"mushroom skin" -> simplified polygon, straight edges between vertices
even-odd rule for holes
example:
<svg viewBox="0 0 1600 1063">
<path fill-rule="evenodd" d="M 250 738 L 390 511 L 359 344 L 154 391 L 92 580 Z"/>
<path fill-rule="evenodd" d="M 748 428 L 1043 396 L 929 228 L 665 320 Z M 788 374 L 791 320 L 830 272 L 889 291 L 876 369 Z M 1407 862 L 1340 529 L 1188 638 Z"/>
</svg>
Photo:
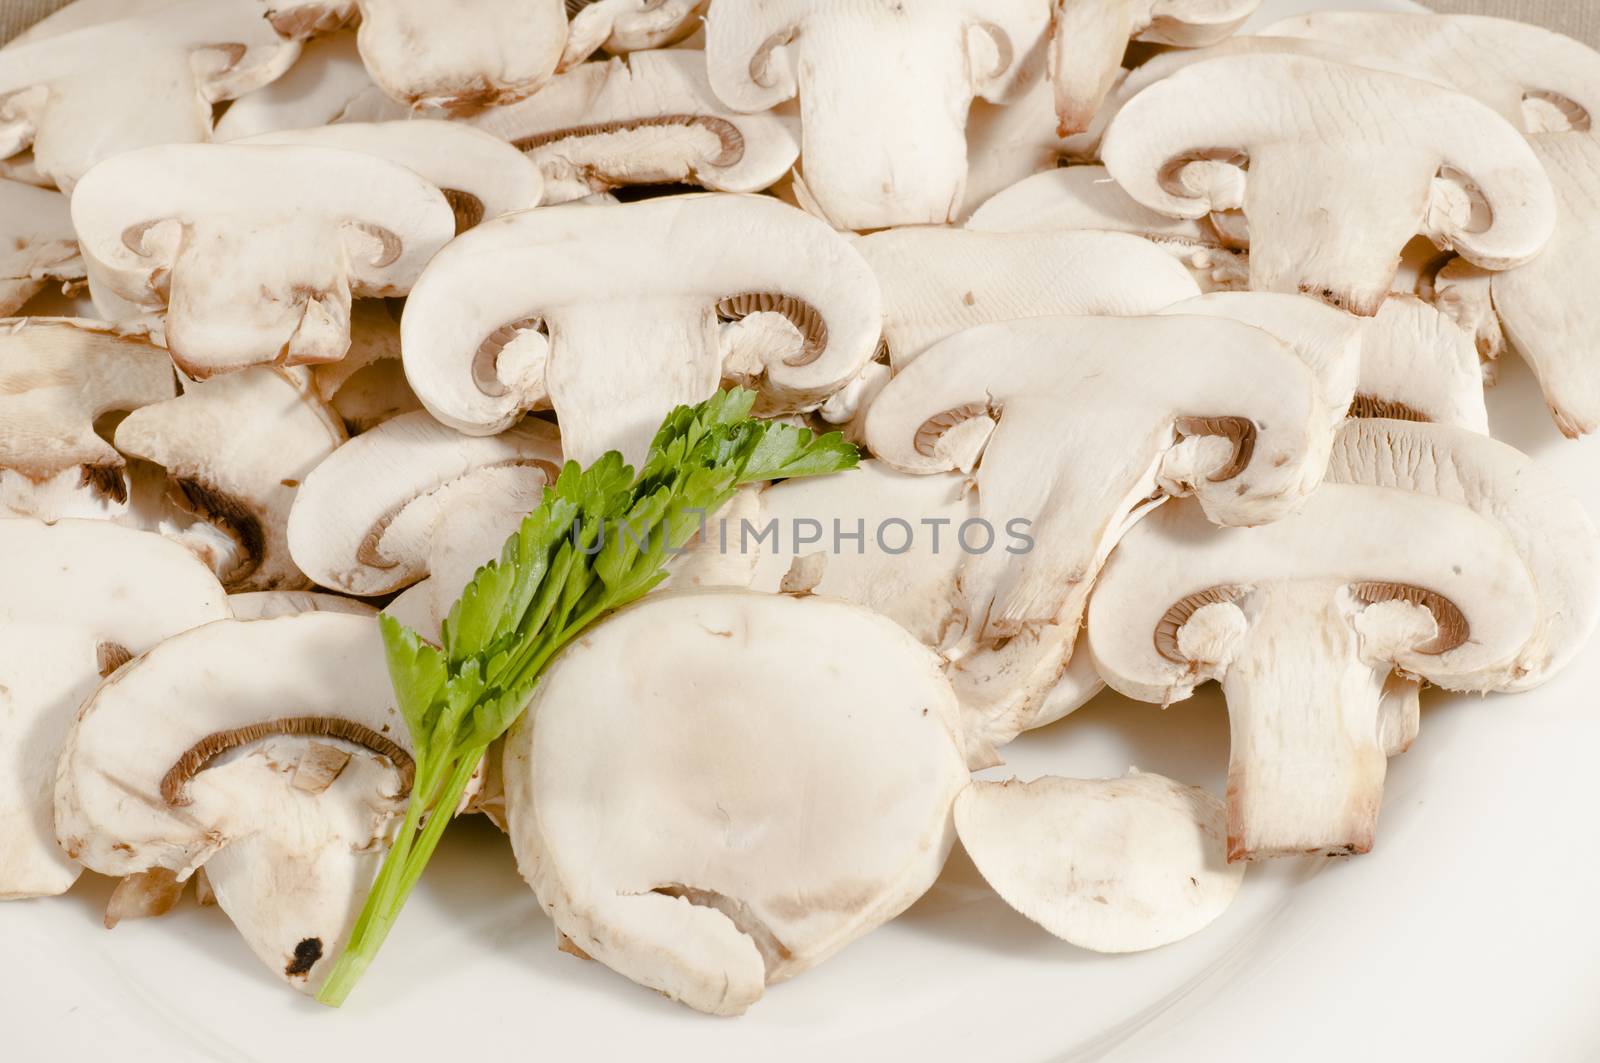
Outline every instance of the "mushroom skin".
<svg viewBox="0 0 1600 1063">
<path fill-rule="evenodd" d="M 1088 633 L 1095 664 L 1109 685 L 1129 697 L 1162 705 L 1183 699 L 1205 680 L 1219 679 L 1227 700 L 1231 735 L 1228 792 L 1228 860 L 1233 861 L 1284 855 L 1365 853 L 1374 841 L 1387 759 L 1407 698 L 1389 687 L 1391 673 L 1419 677 L 1449 690 L 1486 691 L 1504 680 L 1537 628 L 1540 604 L 1527 566 L 1502 526 L 1455 501 L 1387 487 L 1327 483 L 1294 515 L 1262 527 L 1217 529 L 1193 502 L 1173 502 L 1148 515 L 1121 539 L 1089 603 Z"/>
<path fill-rule="evenodd" d="M 705 1013 L 742 1014 L 770 985 L 801 973 L 904 910 L 934 882 L 954 840 L 950 806 L 967 781 L 956 702 L 933 654 L 890 620 L 848 603 L 822 598 L 710 591 L 649 597 L 597 625 L 553 662 L 527 712 L 506 738 L 504 773 L 509 831 L 521 872 L 555 923 L 582 951 L 633 980 Z M 773 683 L 801 652 L 829 665 L 807 669 L 807 683 Z"/>
<path fill-rule="evenodd" d="M 1162 213 L 1189 218 L 1242 207 L 1250 222 L 1251 289 L 1309 294 L 1364 317 L 1376 315 L 1394 280 L 1403 246 L 1419 232 L 1486 269 L 1507 269 L 1532 260 L 1548 243 L 1555 229 L 1556 202 L 1540 162 L 1516 128 L 1472 98 L 1414 79 L 1293 54 L 1237 54 L 1188 66 L 1142 91 L 1116 114 L 1100 147 L 1108 170 L 1134 199 Z M 1326 101 L 1320 108 L 1295 104 L 1302 100 Z"/>
</svg>

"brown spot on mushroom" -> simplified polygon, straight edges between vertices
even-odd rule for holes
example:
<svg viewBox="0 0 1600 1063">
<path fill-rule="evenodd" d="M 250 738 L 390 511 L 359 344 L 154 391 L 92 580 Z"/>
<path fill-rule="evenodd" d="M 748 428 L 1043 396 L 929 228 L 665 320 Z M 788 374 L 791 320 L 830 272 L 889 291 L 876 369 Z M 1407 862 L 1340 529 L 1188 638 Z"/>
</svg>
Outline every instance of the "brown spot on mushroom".
<svg viewBox="0 0 1600 1063">
<path fill-rule="evenodd" d="M 1237 476 L 1250 462 L 1256 441 L 1257 431 L 1255 424 L 1245 418 L 1229 416 L 1225 417 L 1180 417 L 1174 426 L 1182 436 L 1217 436 L 1229 439 L 1234 449 L 1232 460 L 1209 477 L 1210 482 L 1222 482 Z"/>
<path fill-rule="evenodd" d="M 968 420 L 983 416 L 993 416 L 994 412 L 987 402 L 973 402 L 941 412 L 930 417 L 917 428 L 913 441 L 916 451 L 925 456 L 934 456 L 938 442 L 945 432 Z"/>
<path fill-rule="evenodd" d="M 97 672 L 103 678 L 108 676 L 133 658 L 131 651 L 125 647 L 117 643 L 109 641 L 102 641 L 97 646 Z"/>
<path fill-rule="evenodd" d="M 1348 412 L 1349 417 L 1360 418 L 1383 418 L 1414 422 L 1427 423 L 1431 422 L 1431 418 L 1405 403 L 1394 400 L 1388 400 L 1369 395 L 1357 394 L 1353 400 Z"/>
<path fill-rule="evenodd" d="M 500 325 L 482 341 L 474 355 L 471 370 L 474 383 L 482 394 L 493 398 L 506 394 L 507 389 L 499 379 L 496 371 L 498 359 L 501 353 L 517 336 L 526 331 L 536 331 L 547 336 L 549 331 L 539 317 L 528 317 Z"/>
<path fill-rule="evenodd" d="M 723 298 L 716 303 L 716 312 L 720 320 L 733 322 L 757 312 L 774 312 L 782 315 L 801 333 L 803 340 L 801 353 L 785 361 L 785 365 L 796 366 L 805 365 L 816 361 L 828 344 L 828 327 L 821 314 L 810 304 L 798 298 L 784 294 L 767 292 L 747 292 Z"/>
<path fill-rule="evenodd" d="M 710 132 L 718 141 L 718 153 L 705 161 L 707 165 L 723 168 L 737 164 L 744 156 L 745 144 L 743 135 L 733 123 L 721 117 L 684 114 L 674 114 L 624 121 L 611 121 L 571 127 L 537 134 L 512 141 L 514 147 L 527 152 L 556 142 L 644 129 L 680 126 L 686 129 L 700 129 Z"/>
<path fill-rule="evenodd" d="M 1445 653 L 1465 643 L 1470 635 L 1470 627 L 1460 609 L 1449 599 L 1435 592 L 1413 586 L 1389 582 L 1374 581 L 1353 584 L 1349 590 L 1357 600 L 1370 605 L 1388 601 L 1403 601 L 1424 607 L 1434 616 L 1438 629 L 1437 638 L 1413 648 L 1414 652 L 1432 655 Z"/>
<path fill-rule="evenodd" d="M 296 488 L 300 485 L 300 481 L 296 479 L 281 479 L 280 482 L 281 486 L 292 488 Z"/>
<path fill-rule="evenodd" d="M 476 196 L 466 191 L 455 189 L 441 189 L 455 216 L 455 231 L 457 235 L 477 225 L 483 220 L 485 209 L 483 202 Z"/>
<path fill-rule="evenodd" d="M 1234 602 L 1239 596 L 1237 589 L 1229 587 L 1216 587 L 1189 595 L 1171 606 L 1156 625 L 1153 635 L 1154 645 L 1159 655 L 1170 662 L 1187 665 L 1188 661 L 1179 648 L 1178 633 L 1199 609 L 1207 605 Z"/>
<path fill-rule="evenodd" d="M 299 942 L 295 947 L 292 960 L 285 966 L 285 974 L 290 977 L 305 977 L 315 963 L 323 956 L 323 946 L 320 938 L 307 938 Z"/>
<path fill-rule="evenodd" d="M 102 496 L 118 504 L 125 504 L 128 499 L 127 485 L 121 465 L 103 464 L 83 465 L 80 469 L 79 487 L 89 487 Z"/>
<path fill-rule="evenodd" d="M 401 796 L 409 793 L 415 774 L 415 764 L 410 754 L 400 746 L 362 724 L 341 718 L 314 716 L 280 718 L 207 735 L 182 754 L 163 777 L 160 786 L 161 796 L 168 806 L 179 807 L 189 804 L 186 788 L 189 780 L 205 769 L 211 760 L 222 753 L 273 735 L 330 737 L 357 744 L 389 759 L 399 772 Z"/>
<path fill-rule="evenodd" d="M 176 506 L 198 519 L 217 527 L 239 544 L 241 560 L 231 571 L 220 575 L 224 584 L 235 583 L 247 577 L 261 565 L 265 551 L 265 535 L 258 517 L 236 498 L 192 478 L 174 476 L 169 478 L 168 495 Z"/>
</svg>

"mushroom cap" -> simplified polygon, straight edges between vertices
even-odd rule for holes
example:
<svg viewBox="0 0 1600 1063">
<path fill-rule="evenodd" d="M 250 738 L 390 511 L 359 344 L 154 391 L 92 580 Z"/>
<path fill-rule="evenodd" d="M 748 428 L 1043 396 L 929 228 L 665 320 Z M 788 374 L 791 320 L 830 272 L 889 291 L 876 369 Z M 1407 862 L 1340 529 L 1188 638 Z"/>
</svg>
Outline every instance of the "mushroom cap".
<svg viewBox="0 0 1600 1063">
<path fill-rule="evenodd" d="M 502 469 L 530 482 L 536 491 L 554 480 L 561 463 L 560 439 L 550 423 L 531 418 L 497 436 L 466 436 L 437 422 L 423 411 L 400 415 L 347 442 L 309 473 L 301 487 L 287 522 L 287 544 L 298 565 L 320 585 L 361 596 L 391 593 L 427 575 L 427 559 L 441 519 L 454 507 L 483 508 L 510 485 L 495 472 Z"/>
<path fill-rule="evenodd" d="M 644 51 L 623 59 L 581 64 L 559 75 L 534 96 L 514 104 L 486 110 L 472 117 L 470 123 L 511 143 L 536 162 L 547 180 L 546 203 L 557 204 L 626 185 L 682 182 L 727 192 L 757 192 L 774 185 L 788 173 L 799 155 L 798 126 L 791 116 L 766 111 L 747 115 L 721 104 L 707 82 L 704 53 L 694 50 Z"/>
<path fill-rule="evenodd" d="M 702 194 L 611 206 L 568 205 L 501 217 L 460 236 L 435 257 L 407 301 L 401 332 L 407 377 L 426 408 L 445 424 L 472 434 L 493 434 L 515 421 L 523 411 L 549 401 L 561 419 L 568 457 L 586 464 L 612 448 L 637 461 L 664 415 L 676 404 L 700 401 L 714 389 L 722 371 L 715 326 L 719 315 L 736 319 L 763 310 L 787 315 L 806 340 L 799 357 L 771 353 L 759 386 L 772 406 L 813 407 L 850 381 L 872 354 L 882 320 L 877 285 L 860 254 L 826 224 L 769 197 Z"/>
<path fill-rule="evenodd" d="M 214 126 L 213 140 L 226 142 L 278 130 L 302 129 L 344 121 L 384 121 L 408 118 L 410 109 L 391 99 L 373 83 L 360 58 L 354 31 L 341 31 L 305 42 L 297 62 L 280 78 L 235 100 Z"/>
<path fill-rule="evenodd" d="M 1389 294 L 1376 316 L 1364 322 L 1361 339 L 1361 372 L 1352 417 L 1383 417 L 1452 425 L 1487 436 L 1489 429 L 1482 367 L 1473 336 L 1438 310 L 1412 295 Z"/>
<path fill-rule="evenodd" d="M 1450 689 L 1479 690 L 1499 686 L 1536 630 L 1541 611 L 1532 578 L 1509 536 L 1496 522 L 1455 501 L 1388 487 L 1325 483 L 1297 514 L 1258 528 L 1216 529 L 1195 504 L 1169 502 L 1126 533 L 1102 573 L 1088 607 L 1088 634 L 1096 666 L 1112 688 L 1140 700 L 1162 704 L 1188 697 L 1199 683 L 1217 677 L 1209 664 L 1166 657 L 1158 641 L 1158 628 L 1185 619 L 1180 605 L 1201 601 L 1208 591 L 1247 596 L 1256 588 L 1279 583 L 1308 582 L 1380 585 L 1389 597 L 1411 589 L 1454 608 L 1434 615 L 1440 626 L 1466 633 L 1464 640 L 1442 652 L 1425 652 L 1429 647 L 1396 647 L 1392 660 L 1396 668 Z"/>
<path fill-rule="evenodd" d="M 234 620 L 259 620 L 319 611 L 351 614 L 365 616 L 375 616 L 378 610 L 368 603 L 336 594 L 304 591 L 262 591 L 228 594 L 228 603 Z"/>
<path fill-rule="evenodd" d="M 1101 145 L 1107 167 L 1128 193 L 1152 209 L 1184 218 L 1242 206 L 1251 218 L 1251 284 L 1253 289 L 1310 293 L 1366 316 L 1376 313 L 1395 273 L 1401 247 L 1419 231 L 1485 268 L 1503 269 L 1529 261 L 1548 243 L 1555 226 L 1555 199 L 1538 160 L 1517 130 L 1478 100 L 1414 79 L 1293 54 L 1240 54 L 1194 64 L 1145 89 L 1118 112 Z M 1361 240 L 1335 236 L 1360 230 Z"/>
<path fill-rule="evenodd" d="M 762 995 L 764 986 L 797 975 L 904 910 L 934 882 L 952 843 L 951 804 L 966 782 L 955 699 L 933 654 L 890 620 L 843 601 L 726 591 L 652 596 L 604 621 L 564 651 L 544 675 L 529 710 L 507 738 L 504 771 L 510 834 L 520 869 L 561 931 L 586 953 L 632 979 L 702 1011 L 737 1015 Z M 797 653 L 815 661 L 804 683 L 772 682 L 795 668 Z"/>
<path fill-rule="evenodd" d="M 77 279 L 84 276 L 84 265 L 78 254 L 76 234 L 72 227 L 67 197 L 55 192 L 12 180 L 0 180 L 0 232 L 7 238 L 0 248 L 0 317 L 12 314 L 43 287 L 46 278 Z"/>
<path fill-rule="evenodd" d="M 1224 912 L 1239 891 L 1247 864 L 1227 862 L 1225 805 L 1214 795 L 1158 775 L 1133 771 L 1123 778 L 1086 780 L 1048 776 L 1029 782 L 976 780 L 955 800 L 955 825 L 963 845 L 986 880 L 1010 906 L 1051 933 L 1079 947 L 1106 953 L 1134 952 L 1170 944 L 1204 929 Z"/>
<path fill-rule="evenodd" d="M 1497 689 L 1520 691 L 1540 686 L 1573 661 L 1588 643 L 1600 618 L 1600 534 L 1579 500 L 1568 489 L 1516 448 L 1457 426 L 1368 418 L 1347 423 L 1336 438 L 1330 457 L 1328 481 L 1401 488 L 1457 502 L 1501 525 L 1531 572 L 1541 611 L 1536 629 L 1519 656 L 1514 671 Z"/>
<path fill-rule="evenodd" d="M 877 277 L 882 294 L 884 340 L 893 366 L 898 372 L 939 341 L 973 325 L 1066 314 L 1124 316 L 1150 314 L 1201 293 L 1194 280 L 1180 264 L 1148 242 L 1123 233 L 1090 231 L 986 232 L 916 226 L 879 232 L 858 240 L 856 246 Z"/>
</svg>

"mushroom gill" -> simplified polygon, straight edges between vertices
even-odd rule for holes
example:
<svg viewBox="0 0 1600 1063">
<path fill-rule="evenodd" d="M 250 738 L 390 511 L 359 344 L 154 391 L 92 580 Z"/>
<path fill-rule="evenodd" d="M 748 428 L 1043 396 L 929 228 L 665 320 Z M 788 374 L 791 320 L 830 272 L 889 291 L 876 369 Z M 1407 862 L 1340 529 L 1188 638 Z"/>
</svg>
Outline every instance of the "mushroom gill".
<svg viewBox="0 0 1600 1063">
<path fill-rule="evenodd" d="M 1356 394 L 1348 411 L 1348 416 L 1354 418 L 1387 419 L 1423 423 L 1428 423 L 1432 420 L 1429 416 L 1402 402 L 1365 394 Z"/>
<path fill-rule="evenodd" d="M 513 146 L 527 153 L 557 142 L 649 129 L 678 126 L 688 130 L 702 130 L 711 134 L 718 142 L 717 154 L 705 160 L 708 165 L 721 168 L 733 166 L 743 159 L 745 148 L 744 136 L 733 123 L 721 117 L 686 114 L 673 114 L 626 120 L 617 120 L 570 127 L 536 134 L 511 141 Z"/>
<path fill-rule="evenodd" d="M 1198 610 L 1207 605 L 1231 603 L 1239 597 L 1239 589 L 1230 587 L 1214 587 L 1188 596 L 1170 606 L 1157 624 L 1153 633 L 1153 639 L 1156 650 L 1165 659 L 1178 664 L 1188 664 L 1188 659 L 1179 648 L 1179 632 Z"/>
<path fill-rule="evenodd" d="M 715 303 L 718 319 L 727 322 L 739 321 L 751 314 L 759 312 L 771 312 L 783 315 L 800 333 L 804 341 L 800 353 L 783 363 L 790 366 L 802 366 L 814 362 L 828 345 L 828 326 L 821 314 L 807 302 L 794 296 L 770 292 L 746 292 L 724 298 Z"/>
<path fill-rule="evenodd" d="M 1588 110 L 1567 96 L 1549 91 L 1533 90 L 1525 93 L 1522 100 L 1524 117 L 1531 133 L 1546 132 L 1589 132 L 1592 127 L 1592 118 Z M 1538 112 L 1552 111 L 1561 116 L 1566 124 L 1564 129 L 1557 123 L 1546 122 Z"/>
<path fill-rule="evenodd" d="M 987 402 L 972 402 L 942 412 L 929 417 L 916 429 L 913 439 L 915 450 L 925 456 L 934 457 L 940 439 L 950 430 L 967 421 L 983 416 L 998 417 L 998 412 Z"/>
<path fill-rule="evenodd" d="M 1232 479 L 1247 467 L 1252 457 L 1257 435 L 1256 425 L 1242 417 L 1226 416 L 1222 417 L 1184 417 L 1177 420 L 1175 428 L 1183 436 L 1216 436 L 1228 439 L 1234 445 L 1233 458 L 1227 465 L 1213 473 L 1208 479 L 1212 482 L 1222 482 Z"/>
<path fill-rule="evenodd" d="M 1353 597 L 1364 604 L 1371 605 L 1389 601 L 1401 601 L 1424 607 L 1433 615 L 1438 628 L 1438 636 L 1429 642 L 1413 647 L 1414 652 L 1429 655 L 1442 654 L 1463 645 L 1470 637 L 1470 626 L 1459 608 L 1449 599 L 1438 593 L 1414 586 L 1384 581 L 1368 581 L 1351 584 L 1350 590 Z"/>
<path fill-rule="evenodd" d="M 219 572 L 218 577 L 226 584 L 235 584 L 254 573 L 260 566 L 265 554 L 265 534 L 258 516 L 238 499 L 194 478 L 173 476 L 168 481 L 168 496 L 176 507 L 199 521 L 216 527 L 238 544 L 240 560 L 228 572 Z"/>
<path fill-rule="evenodd" d="M 497 372 L 499 355 L 522 333 L 532 330 L 548 337 L 547 327 L 540 317 L 527 317 L 500 325 L 481 341 L 472 359 L 471 372 L 474 384 L 484 396 L 497 397 L 505 395 L 508 389 L 500 380 Z"/>
<path fill-rule="evenodd" d="M 274 735 L 326 737 L 347 741 L 364 747 L 392 761 L 400 777 L 400 797 L 409 794 L 414 779 L 415 764 L 410 754 L 396 743 L 362 724 L 340 718 L 319 716 L 281 718 L 233 729 L 213 733 L 201 739 L 182 754 L 161 779 L 160 794 L 169 806 L 182 807 L 191 802 L 186 792 L 189 781 L 206 768 L 213 759 L 224 752 Z"/>
<path fill-rule="evenodd" d="M 481 199 L 469 192 L 460 189 L 442 188 L 442 192 L 454 213 L 456 225 L 455 230 L 457 236 L 483 221 L 485 209 Z"/>
</svg>

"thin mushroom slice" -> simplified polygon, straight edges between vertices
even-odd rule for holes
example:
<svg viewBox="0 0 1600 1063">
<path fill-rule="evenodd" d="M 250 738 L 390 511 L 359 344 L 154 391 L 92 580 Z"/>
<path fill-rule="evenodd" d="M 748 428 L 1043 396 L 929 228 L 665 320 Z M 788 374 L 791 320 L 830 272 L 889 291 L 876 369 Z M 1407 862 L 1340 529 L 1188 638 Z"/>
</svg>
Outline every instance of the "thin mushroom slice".
<svg viewBox="0 0 1600 1063">
<path fill-rule="evenodd" d="M 1148 240 L 1185 265 L 1203 291 L 1233 290 L 1248 286 L 1248 262 L 1245 254 L 1230 248 L 1227 242 L 1206 219 L 1177 219 L 1158 213 L 1134 201 L 1101 166 L 1072 166 L 1040 172 L 1005 189 L 984 202 L 967 220 L 966 229 L 991 232 L 1066 230 L 1099 230 L 1128 233 Z"/>
<path fill-rule="evenodd" d="M 115 442 L 121 452 L 165 468 L 170 512 L 162 519 L 161 530 L 190 547 L 214 569 L 230 591 L 306 589 L 311 582 L 292 560 L 287 536 L 290 508 L 302 481 L 343 443 L 345 435 L 338 418 L 310 390 L 304 373 L 260 367 L 189 385 L 182 396 L 135 410 L 116 427 Z"/>
<path fill-rule="evenodd" d="M 560 65 L 564 70 L 580 63 L 601 49 L 613 55 L 622 55 L 667 47 L 685 40 L 698 30 L 710 0 L 566 0 L 569 19 L 567 44 Z"/>
<path fill-rule="evenodd" d="M 1349 48 L 1367 60 L 1376 59 L 1451 86 L 1482 101 L 1528 134 L 1589 132 L 1600 113 L 1600 52 L 1559 33 L 1518 21 L 1483 16 L 1331 11 L 1298 16 L 1274 23 L 1262 31 L 1263 36 L 1303 38 Z"/>
<path fill-rule="evenodd" d="M 545 485 L 553 482 L 562 460 L 561 443 L 554 426 L 534 418 L 493 437 L 465 436 L 419 411 L 398 416 L 345 443 L 306 477 L 287 521 L 287 543 L 298 565 L 320 585 L 360 597 L 391 593 L 427 576 L 430 552 L 444 548 L 490 514 L 510 504 L 525 513 L 537 506 Z M 462 510 L 468 526 L 444 536 L 440 526 L 453 510 Z M 497 554 L 503 534 L 489 550 Z"/>
<path fill-rule="evenodd" d="M 1162 213 L 1191 218 L 1242 207 L 1250 222 L 1251 289 L 1308 294 L 1363 316 L 1376 315 L 1393 282 L 1403 246 L 1419 232 L 1484 268 L 1505 269 L 1530 261 L 1544 248 L 1555 229 L 1556 201 L 1538 158 L 1516 129 L 1476 99 L 1414 79 L 1291 54 L 1247 54 L 1214 59 L 1187 67 L 1144 90 L 1120 111 L 1105 135 L 1101 151 L 1109 171 L 1136 200 Z M 1319 101 L 1316 107 L 1295 106 L 1306 99 Z"/>
<path fill-rule="evenodd" d="M 1253 525 L 1281 518 L 1299 507 L 1321 479 L 1333 430 L 1314 375 L 1286 345 L 1261 330 L 1219 317 L 1166 316 L 1143 318 L 1049 317 L 974 327 L 937 344 L 891 380 L 867 413 L 866 438 L 877 457 L 901 471 L 924 474 L 975 466 L 979 513 L 995 528 L 1021 527 L 1034 545 L 1019 557 L 991 551 L 964 559 L 961 572 L 964 641 L 997 640 L 1058 624 L 1074 635 L 1086 595 L 1106 557 L 1130 523 L 1167 495 L 1197 495 L 1209 520 L 1222 525 Z"/>
<path fill-rule="evenodd" d="M 1209 46 L 1228 37 L 1255 12 L 1262 0 L 1059 0 L 1055 3 L 1048 63 L 1061 135 L 1085 131 L 1121 71 L 1121 62 L 1131 39 L 1190 48 Z"/>
<path fill-rule="evenodd" d="M 0 317 L 12 315 L 44 287 L 47 281 L 75 281 L 85 277 L 85 267 L 78 253 L 76 234 L 72 226 L 67 198 L 55 192 L 10 180 L 0 180 Z"/>
<path fill-rule="evenodd" d="M 891 364 L 897 373 L 939 341 L 969 327 L 987 323 L 1065 314 L 1123 316 L 1150 315 L 1172 304 L 1198 295 L 1200 290 L 1184 268 L 1148 242 L 1122 233 L 1085 231 L 984 232 L 925 227 L 890 230 L 861 238 L 855 245 L 877 276 L 883 299 L 883 338 Z"/>
<path fill-rule="evenodd" d="M 742 370 L 770 413 L 814 408 L 849 382 L 873 354 L 882 320 L 877 285 L 868 266 L 844 238 L 801 211 L 765 197 L 701 194 L 612 206 L 561 206 L 497 218 L 456 239 L 433 259 L 407 302 L 401 327 L 406 375 L 427 409 L 443 423 L 472 434 L 494 434 L 516 421 L 525 410 L 552 405 L 560 421 L 566 457 L 586 465 L 611 448 L 637 463 L 663 417 L 676 405 L 701 401 L 725 375 L 720 323 L 764 313 L 781 314 L 792 328 L 792 343 L 768 349 L 757 373 Z"/>
<path fill-rule="evenodd" d="M 962 205 L 954 221 L 965 222 L 985 202 L 1024 179 L 1059 167 L 1066 145 L 1054 130 L 1054 97 L 1042 54 L 1024 65 L 1011 101 L 995 104 L 980 98 L 973 101 L 966 128 L 968 166 Z"/>
<path fill-rule="evenodd" d="M 399 309 L 386 300 L 356 300 L 351 307 L 351 343 L 348 353 L 337 362 L 310 366 L 312 389 L 340 416 L 348 433 L 355 436 L 401 414 L 422 409 L 421 405 L 405 378 L 400 348 Z"/>
<path fill-rule="evenodd" d="M 297 989 L 314 993 L 339 953 L 384 853 L 392 821 L 403 810 L 414 770 L 406 725 L 394 706 L 378 625 L 368 617 L 319 612 L 255 621 L 219 621 L 167 640 L 126 668 L 87 701 L 61 755 L 55 806 L 55 831 L 65 851 L 100 873 L 123 875 L 166 869 L 183 881 L 203 865 L 217 900 L 262 962 Z"/>
<path fill-rule="evenodd" d="M 404 295 L 429 259 L 455 232 L 455 216 L 440 190 L 406 167 L 364 152 L 314 146 L 179 144 L 130 151 L 98 165 L 78 186 L 71 205 L 97 306 L 105 295 L 148 312 L 165 310 L 165 340 L 178 367 L 198 379 L 266 362 L 287 365 L 336 361 L 349 349 L 350 297 Z"/>
<path fill-rule="evenodd" d="M 108 674 L 170 635 L 228 615 L 223 590 L 211 573 L 187 552 L 159 536 L 100 521 L 63 520 L 51 525 L 23 519 L 0 519 L 0 687 L 0 898 L 56 895 L 65 891 L 78 877 L 80 865 L 55 845 L 51 804 L 57 756 L 82 702 Z"/>
<path fill-rule="evenodd" d="M 339 595 L 308 591 L 260 591 L 228 594 L 228 605 L 234 618 L 240 620 L 268 619 L 308 612 L 332 612 L 368 616 L 376 615 L 377 609 L 368 603 Z"/>
<path fill-rule="evenodd" d="M 1227 700 L 1232 738 L 1228 791 L 1228 859 L 1240 860 L 1282 855 L 1364 853 L 1373 846 L 1388 753 L 1394 746 L 1389 680 L 1397 672 L 1457 691 L 1493 690 L 1516 678 L 1523 653 L 1540 627 L 1541 603 L 1527 565 L 1501 524 L 1456 501 L 1389 487 L 1328 483 L 1318 490 L 1299 513 L 1263 527 L 1216 529 L 1195 504 L 1176 501 L 1149 515 L 1123 537 L 1101 576 L 1089 606 L 1088 635 L 1096 666 L 1114 690 L 1159 705 L 1187 698 L 1200 683 L 1218 678 Z"/>
<path fill-rule="evenodd" d="M 121 335 L 99 323 L 71 319 L 25 318 L 0 322 L 0 435 L 0 516 L 121 518 L 129 513 L 130 485 L 126 459 L 96 432 L 96 424 L 103 416 L 169 400 L 176 394 L 176 381 L 166 353 L 143 339 Z"/>
<path fill-rule="evenodd" d="M 1350 412 L 1352 417 L 1373 417 L 1451 425 L 1488 436 L 1489 429 L 1483 374 L 1473 337 L 1443 313 L 1414 296 L 1390 294 L 1377 315 L 1365 322 L 1361 343 L 1361 378 Z"/>
<path fill-rule="evenodd" d="M 988 883 L 1013 908 L 1054 935 L 1082 948 L 1105 953 L 1137 952 L 1170 944 L 1199 932 L 1220 917 L 1236 897 L 1247 866 L 1226 861 L 1226 808 L 1214 795 L 1158 775 L 1133 771 L 1119 779 L 1076 779 L 1048 776 L 1029 782 L 975 780 L 955 801 L 955 823 L 961 842 Z"/>
<path fill-rule="evenodd" d="M 798 96 L 801 120 L 804 180 L 824 216 L 842 228 L 861 230 L 908 224 L 945 224 L 961 211 L 967 168 L 965 125 L 974 98 L 1002 104 L 1018 96 L 1047 30 L 1050 12 L 1036 0 L 933 0 L 907 5 L 891 0 L 752 0 L 711 5 L 706 24 L 707 67 L 713 89 L 730 108 L 759 113 Z"/>
<path fill-rule="evenodd" d="M 651 597 L 601 623 L 556 659 L 543 678 L 529 711 L 506 739 L 504 774 L 510 834 L 520 870 L 559 929 L 591 957 L 637 982 L 706 1013 L 739 1014 L 761 997 L 766 986 L 800 974 L 904 910 L 932 885 L 954 841 L 951 804 L 969 779 L 960 747 L 956 702 L 933 654 L 890 620 L 843 601 L 726 591 Z M 814 659 L 805 683 L 772 682 L 797 664 Z"/>
<path fill-rule="evenodd" d="M 513 144 L 538 164 L 546 179 L 546 202 L 554 205 L 623 186 L 684 183 L 727 192 L 757 192 L 777 184 L 790 170 L 799 155 L 798 127 L 791 117 L 771 112 L 743 114 L 720 103 L 707 80 L 704 53 L 685 50 L 641 53 L 603 63 L 586 63 L 558 76 L 535 96 L 511 105 L 488 109 L 470 119 L 472 124 Z"/>
<path fill-rule="evenodd" d="M 297 61 L 284 76 L 233 101 L 214 127 L 214 140 L 225 142 L 276 131 L 310 128 L 340 122 L 377 122 L 406 119 L 411 113 L 407 106 L 391 99 L 373 83 L 360 58 L 354 31 L 341 31 L 306 42 Z"/>
</svg>

